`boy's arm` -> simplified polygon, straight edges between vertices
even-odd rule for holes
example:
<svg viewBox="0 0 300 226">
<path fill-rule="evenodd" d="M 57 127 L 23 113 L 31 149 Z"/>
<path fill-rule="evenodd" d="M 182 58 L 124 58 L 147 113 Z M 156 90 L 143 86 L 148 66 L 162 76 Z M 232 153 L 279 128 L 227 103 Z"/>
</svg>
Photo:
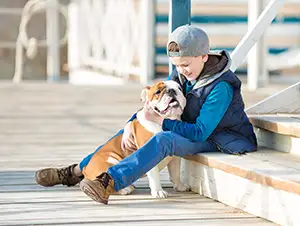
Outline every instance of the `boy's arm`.
<svg viewBox="0 0 300 226">
<path fill-rule="evenodd" d="M 164 131 L 171 131 L 181 135 L 193 141 L 205 141 L 211 134 L 217 126 L 221 120 L 228 108 L 232 100 L 233 90 L 231 86 L 226 82 L 219 82 L 214 88 L 208 96 L 201 109 L 195 123 L 189 123 L 177 120 L 164 119 L 163 122 L 162 127 Z"/>
</svg>

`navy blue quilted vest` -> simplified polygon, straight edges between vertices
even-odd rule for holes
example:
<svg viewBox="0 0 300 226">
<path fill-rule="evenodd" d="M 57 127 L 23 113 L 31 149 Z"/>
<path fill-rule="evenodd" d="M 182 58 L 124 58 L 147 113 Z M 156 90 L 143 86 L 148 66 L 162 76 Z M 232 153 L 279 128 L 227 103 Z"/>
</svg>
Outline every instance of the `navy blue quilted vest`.
<svg viewBox="0 0 300 226">
<path fill-rule="evenodd" d="M 207 85 L 190 91 L 186 94 L 187 102 L 184 112 L 182 116 L 182 120 L 187 122 L 194 123 L 199 115 L 199 111 L 207 97 L 214 87 L 221 81 L 225 81 L 233 87 L 233 99 L 224 116 L 216 128 L 208 139 L 214 142 L 219 150 L 225 153 L 236 154 L 240 154 L 257 150 L 257 142 L 256 137 L 253 131 L 253 128 L 247 116 L 244 111 L 244 103 L 241 94 L 241 82 L 238 78 L 232 71 L 228 70 L 218 78 Z M 173 72 L 170 78 L 176 81 L 181 85 L 177 75 L 178 74 Z"/>
</svg>

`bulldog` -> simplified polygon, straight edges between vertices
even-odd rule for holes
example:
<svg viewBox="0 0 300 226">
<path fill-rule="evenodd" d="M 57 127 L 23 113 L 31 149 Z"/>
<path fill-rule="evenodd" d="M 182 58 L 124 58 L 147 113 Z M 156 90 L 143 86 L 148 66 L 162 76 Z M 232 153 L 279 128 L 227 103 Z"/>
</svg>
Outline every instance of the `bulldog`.
<svg viewBox="0 0 300 226">
<path fill-rule="evenodd" d="M 163 130 L 160 125 L 146 119 L 144 111 L 146 102 L 158 114 L 165 118 L 175 119 L 179 120 L 185 106 L 186 100 L 178 83 L 171 81 L 165 81 L 163 82 L 159 82 L 150 87 L 148 86 L 144 88 L 141 94 L 141 99 L 145 106 L 137 112 L 137 117 L 133 120 L 131 124 L 135 143 L 138 148 L 142 146 L 155 134 Z M 88 179 L 93 180 L 99 175 L 111 166 L 116 164 L 127 156 L 133 152 L 121 149 L 122 133 L 112 138 L 106 143 L 94 154 L 89 163 L 83 170 L 84 177 Z M 160 181 L 160 171 L 167 166 L 170 176 L 170 180 L 173 184 L 174 189 L 178 191 L 185 191 L 189 190 L 189 187 L 181 182 L 180 177 L 180 157 L 173 156 L 171 157 L 167 157 L 156 166 L 146 173 L 148 178 L 152 196 L 158 198 L 166 198 L 168 194 L 162 187 Z M 135 186 L 131 185 L 116 193 L 121 194 L 129 194 L 133 192 Z"/>
</svg>

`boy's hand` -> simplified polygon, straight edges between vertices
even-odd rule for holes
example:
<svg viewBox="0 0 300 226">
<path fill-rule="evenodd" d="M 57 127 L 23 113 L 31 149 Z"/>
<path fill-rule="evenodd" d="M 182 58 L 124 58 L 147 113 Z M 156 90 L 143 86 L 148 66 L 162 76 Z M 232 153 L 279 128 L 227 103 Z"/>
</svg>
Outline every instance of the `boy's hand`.
<svg viewBox="0 0 300 226">
<path fill-rule="evenodd" d="M 150 121 L 157 123 L 157 124 L 162 125 L 163 121 L 163 118 L 154 111 L 150 105 L 149 107 L 149 102 L 147 101 L 144 106 L 145 118 Z"/>
<path fill-rule="evenodd" d="M 123 151 L 127 150 L 132 151 L 132 152 L 137 150 L 137 147 L 134 140 L 133 133 L 131 127 L 131 122 L 129 122 L 125 125 L 124 130 L 121 144 L 121 148 Z"/>
</svg>

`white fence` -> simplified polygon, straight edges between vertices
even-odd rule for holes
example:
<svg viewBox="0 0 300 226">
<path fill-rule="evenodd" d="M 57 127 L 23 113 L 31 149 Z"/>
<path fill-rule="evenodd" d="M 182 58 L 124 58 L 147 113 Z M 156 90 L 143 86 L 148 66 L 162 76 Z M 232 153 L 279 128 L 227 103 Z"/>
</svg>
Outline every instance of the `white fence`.
<svg viewBox="0 0 300 226">
<path fill-rule="evenodd" d="M 153 78 L 154 68 L 153 56 L 154 52 L 154 34 L 153 30 L 154 26 L 154 8 L 153 0 L 72 0 L 69 5 L 69 78 L 71 83 L 88 83 L 93 84 L 97 83 L 97 76 L 101 74 L 116 78 L 123 80 L 127 80 L 132 76 L 139 79 L 142 84 L 146 84 Z M 86 68 L 91 68 L 98 72 L 90 76 Z"/>
</svg>

